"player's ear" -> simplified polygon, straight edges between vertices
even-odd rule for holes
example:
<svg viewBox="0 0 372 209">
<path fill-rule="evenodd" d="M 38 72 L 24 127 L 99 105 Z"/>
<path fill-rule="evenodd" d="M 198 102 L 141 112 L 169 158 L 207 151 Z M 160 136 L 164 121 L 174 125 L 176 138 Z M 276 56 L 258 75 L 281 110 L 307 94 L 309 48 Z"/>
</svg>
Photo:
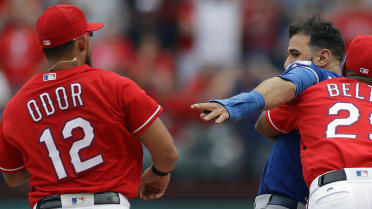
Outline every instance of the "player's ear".
<svg viewBox="0 0 372 209">
<path fill-rule="evenodd" d="M 86 49 L 87 45 L 87 37 L 85 36 L 81 37 L 83 38 L 78 39 L 78 46 L 80 50 L 80 51 L 84 51 Z"/>
<path fill-rule="evenodd" d="M 329 49 L 323 49 L 319 51 L 314 58 L 313 63 L 322 68 L 326 67 L 329 63 L 331 58 L 332 53 L 331 52 Z"/>
</svg>

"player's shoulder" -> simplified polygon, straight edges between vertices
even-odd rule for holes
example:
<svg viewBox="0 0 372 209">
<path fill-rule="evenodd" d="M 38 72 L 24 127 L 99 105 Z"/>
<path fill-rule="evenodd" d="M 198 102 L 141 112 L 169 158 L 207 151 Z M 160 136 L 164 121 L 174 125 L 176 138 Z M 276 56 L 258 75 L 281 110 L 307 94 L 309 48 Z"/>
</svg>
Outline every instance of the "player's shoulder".
<svg viewBox="0 0 372 209">
<path fill-rule="evenodd" d="M 296 69 L 307 70 L 311 71 L 317 78 L 319 82 L 332 78 L 337 77 L 342 77 L 340 74 L 327 70 L 317 66 L 312 62 L 307 60 L 300 60 L 294 62 L 287 67 L 285 73 L 287 73 Z"/>
<path fill-rule="evenodd" d="M 91 68 L 92 71 L 98 79 L 103 80 L 103 82 L 115 85 L 135 85 L 135 82 L 131 79 L 129 78 L 112 71 L 96 68 Z"/>
<path fill-rule="evenodd" d="M 311 61 L 307 60 L 298 60 L 294 62 L 289 65 L 285 70 L 286 71 L 290 71 L 296 68 L 297 68 L 306 67 L 304 68 L 308 67 L 310 68 L 315 67 Z"/>
<path fill-rule="evenodd" d="M 340 83 L 361 83 L 363 85 L 368 85 L 368 84 L 358 81 L 357 80 L 345 77 L 334 77 L 322 82 L 322 84 L 326 84 L 333 83 L 335 84 Z"/>
</svg>

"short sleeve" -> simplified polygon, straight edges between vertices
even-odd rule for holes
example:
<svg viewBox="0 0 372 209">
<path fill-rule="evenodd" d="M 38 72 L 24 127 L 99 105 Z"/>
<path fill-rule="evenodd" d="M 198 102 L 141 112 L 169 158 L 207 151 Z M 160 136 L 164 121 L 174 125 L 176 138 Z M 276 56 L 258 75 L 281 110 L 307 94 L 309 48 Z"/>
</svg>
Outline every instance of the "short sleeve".
<svg viewBox="0 0 372 209">
<path fill-rule="evenodd" d="M 278 76 L 281 78 L 290 81 L 296 85 L 296 96 L 298 95 L 312 85 L 319 83 L 319 76 L 318 71 L 315 70 L 307 66 L 301 66 L 299 67 L 291 68 L 287 70 L 281 75 Z"/>
<path fill-rule="evenodd" d="M 7 173 L 12 173 L 21 171 L 25 169 L 21 152 L 18 150 L 13 146 L 7 142 L 3 134 L 3 133 L 1 128 L 0 137 L 0 172 Z"/>
<path fill-rule="evenodd" d="M 154 120 L 157 119 L 163 110 L 163 109 L 160 105 L 135 83 L 133 81 L 129 80 L 128 84 L 125 87 L 123 91 L 123 96 L 124 106 L 126 114 L 126 120 L 128 128 L 134 135 L 138 135 L 144 131 L 150 125 L 151 125 Z"/>
<path fill-rule="evenodd" d="M 289 132 L 297 128 L 296 125 L 296 120 L 298 112 L 295 105 L 287 104 L 286 104 L 279 107 L 273 109 L 266 112 L 266 119 L 268 123 L 271 127 L 272 129 L 280 132 L 284 134 Z"/>
</svg>

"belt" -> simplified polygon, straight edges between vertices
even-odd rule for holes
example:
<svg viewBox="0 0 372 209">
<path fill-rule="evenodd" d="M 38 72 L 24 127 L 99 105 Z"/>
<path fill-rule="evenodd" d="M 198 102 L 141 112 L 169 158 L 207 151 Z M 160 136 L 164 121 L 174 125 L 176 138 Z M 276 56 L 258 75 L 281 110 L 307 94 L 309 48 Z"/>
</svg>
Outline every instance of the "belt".
<svg viewBox="0 0 372 209">
<path fill-rule="evenodd" d="M 94 196 L 94 204 L 120 204 L 120 198 L 118 193 L 114 192 L 105 192 L 101 193 L 95 193 Z M 61 208 L 62 206 L 61 197 L 58 195 L 54 195 L 56 196 L 47 197 L 37 202 L 37 204 L 36 209 L 46 209 Z"/>
<path fill-rule="evenodd" d="M 334 170 L 325 174 L 321 175 L 318 179 L 318 186 L 320 187 L 325 185 L 331 183 L 339 181 L 347 180 L 347 179 L 346 175 L 345 170 L 341 169 L 339 170 Z"/>
<path fill-rule="evenodd" d="M 298 207 L 298 201 L 288 197 L 279 195 L 272 194 L 268 203 L 268 205 L 276 205 L 284 207 L 290 209 L 297 209 Z"/>
</svg>

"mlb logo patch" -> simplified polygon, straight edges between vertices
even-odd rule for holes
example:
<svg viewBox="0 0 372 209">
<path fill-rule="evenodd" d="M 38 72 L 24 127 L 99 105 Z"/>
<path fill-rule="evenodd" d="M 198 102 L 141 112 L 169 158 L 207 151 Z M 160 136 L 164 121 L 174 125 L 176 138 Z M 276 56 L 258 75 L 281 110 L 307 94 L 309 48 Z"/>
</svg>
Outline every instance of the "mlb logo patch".
<svg viewBox="0 0 372 209">
<path fill-rule="evenodd" d="M 49 74 L 44 74 L 43 78 L 43 82 L 44 81 L 56 80 L 56 73 L 47 73 Z"/>
<path fill-rule="evenodd" d="M 43 40 L 43 45 L 47 46 L 51 45 L 51 44 L 50 40 Z"/>
<path fill-rule="evenodd" d="M 80 205 L 84 204 L 84 202 L 85 198 L 82 196 L 80 197 L 73 197 L 72 200 L 72 204 L 75 205 Z"/>
<path fill-rule="evenodd" d="M 368 74 L 369 73 L 369 69 L 364 68 L 360 68 L 360 72 L 364 74 Z"/>
<path fill-rule="evenodd" d="M 359 170 L 357 171 L 356 172 L 357 176 L 360 177 L 368 177 L 368 171 L 366 170 Z"/>
</svg>

